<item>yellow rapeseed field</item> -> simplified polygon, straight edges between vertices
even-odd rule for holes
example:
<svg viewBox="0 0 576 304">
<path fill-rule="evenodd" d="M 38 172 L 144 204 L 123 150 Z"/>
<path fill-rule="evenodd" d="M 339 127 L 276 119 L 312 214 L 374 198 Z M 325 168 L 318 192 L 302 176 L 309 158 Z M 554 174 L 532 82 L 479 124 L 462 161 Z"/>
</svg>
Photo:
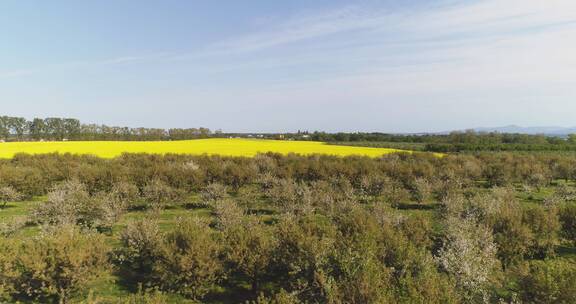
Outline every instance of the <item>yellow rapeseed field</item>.
<svg viewBox="0 0 576 304">
<path fill-rule="evenodd" d="M 328 145 L 322 142 L 262 140 L 252 139 L 201 139 L 199 140 L 175 141 L 141 142 L 131 141 L 103 141 L 65 142 L 20 142 L 0 143 L 0 158 L 12 158 L 16 153 L 39 154 L 54 153 L 88 154 L 106 158 L 112 158 L 120 155 L 125 152 L 130 153 L 144 153 L 165 154 L 169 153 L 199 155 L 203 154 L 229 156 L 254 156 L 259 153 L 272 152 L 285 154 L 294 153 L 306 155 L 315 154 L 321 154 L 343 156 L 358 155 L 374 157 L 396 152 L 410 152 L 393 149 Z"/>
</svg>

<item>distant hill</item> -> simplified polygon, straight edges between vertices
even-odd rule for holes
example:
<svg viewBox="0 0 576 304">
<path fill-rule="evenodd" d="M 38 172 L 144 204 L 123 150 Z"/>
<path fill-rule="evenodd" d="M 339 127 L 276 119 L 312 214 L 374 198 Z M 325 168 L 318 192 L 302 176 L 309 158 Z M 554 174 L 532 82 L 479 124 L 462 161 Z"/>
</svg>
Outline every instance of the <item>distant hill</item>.
<svg viewBox="0 0 576 304">
<path fill-rule="evenodd" d="M 558 136 L 564 136 L 576 133 L 576 127 L 569 128 L 548 126 L 538 127 L 525 127 L 514 125 L 508 125 L 510 126 L 487 128 L 488 127 L 475 128 L 474 130 L 478 132 L 490 132 L 507 133 L 528 134 L 533 135 L 540 134 Z"/>
</svg>

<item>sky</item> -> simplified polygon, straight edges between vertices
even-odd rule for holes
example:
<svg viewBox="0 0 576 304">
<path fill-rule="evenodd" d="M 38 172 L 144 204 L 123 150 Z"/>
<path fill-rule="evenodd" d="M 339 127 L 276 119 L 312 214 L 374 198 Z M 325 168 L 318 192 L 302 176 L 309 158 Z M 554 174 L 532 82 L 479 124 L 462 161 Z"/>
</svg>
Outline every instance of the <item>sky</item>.
<svg viewBox="0 0 576 304">
<path fill-rule="evenodd" d="M 232 132 L 342 131 L 431 132 L 515 124 L 525 126 L 576 126 L 576 0 L 381 0 L 377 1 L 307 0 L 272 1 L 268 0 L 161 0 L 110 0 L 88 1 L 66 0 L 0 0 L 0 115 L 27 117 L 75 117 L 85 122 L 138 127 L 205 127 Z"/>
</svg>

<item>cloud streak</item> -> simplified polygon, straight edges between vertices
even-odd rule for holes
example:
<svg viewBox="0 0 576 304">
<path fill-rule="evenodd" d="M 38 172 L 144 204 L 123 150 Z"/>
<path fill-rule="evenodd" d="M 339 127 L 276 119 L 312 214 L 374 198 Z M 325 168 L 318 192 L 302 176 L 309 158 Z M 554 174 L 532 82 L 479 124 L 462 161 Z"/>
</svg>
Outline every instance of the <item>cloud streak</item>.
<svg viewBox="0 0 576 304">
<path fill-rule="evenodd" d="M 60 72 L 69 72 L 94 69 L 109 66 L 116 66 L 130 64 L 145 63 L 153 60 L 167 57 L 169 54 L 161 53 L 163 54 L 158 54 L 139 56 L 131 56 L 115 57 L 106 59 L 77 61 L 70 61 L 43 65 L 28 69 L 4 70 L 0 70 L 0 79 L 15 78 L 38 75 L 39 74 L 50 74 Z"/>
<path fill-rule="evenodd" d="M 446 76 L 446 80 L 455 81 L 466 75 L 471 79 L 484 80 L 486 84 L 492 84 L 491 78 L 501 78 L 499 73 L 504 73 L 521 84 L 523 79 L 548 82 L 553 73 L 560 79 L 569 80 L 573 75 L 575 61 L 571 51 L 576 47 L 576 2 L 565 0 L 553 0 L 544 2 L 536 0 L 488 0 L 450 6 L 439 5 L 425 10 L 408 13 L 366 8 L 349 8 L 312 17 L 302 18 L 303 21 L 290 21 L 277 27 L 281 30 L 250 35 L 227 43 L 229 52 L 260 52 L 266 49 L 286 47 L 293 50 L 290 54 L 278 56 L 274 51 L 268 55 L 282 62 L 311 64 L 316 60 L 319 64 L 330 63 L 347 67 L 348 75 L 365 74 L 374 77 L 379 71 L 386 80 L 391 77 L 384 72 L 391 69 L 398 75 L 409 74 L 416 78 L 420 74 L 426 73 L 432 67 L 432 73 Z M 484 74 L 464 74 L 475 70 Z M 254 66 L 258 66 L 259 60 L 253 60 Z M 305 41 L 314 47 L 306 46 Z"/>
<path fill-rule="evenodd" d="M 262 100 L 275 100 L 279 104 L 294 102 L 304 105 L 313 102 L 312 109 L 319 109 L 327 101 L 340 104 L 334 111 L 345 110 L 346 105 L 383 111 L 392 107 L 404 108 L 398 116 L 425 116 L 424 111 L 437 120 L 451 120 L 461 128 L 475 118 L 478 124 L 500 116 L 504 123 L 544 123 L 537 113 L 548 113 L 549 123 L 571 124 L 571 114 L 576 113 L 576 57 L 572 54 L 576 46 L 576 2 L 568 0 L 483 0 L 452 4 L 441 3 L 412 11 L 367 7 L 348 7 L 311 16 L 301 17 L 270 25 L 271 29 L 222 42 L 218 45 L 225 53 L 213 52 L 219 63 L 206 65 L 210 67 L 222 65 L 222 70 L 216 69 L 211 71 L 244 75 L 236 80 L 247 84 L 229 96 L 241 96 L 245 93 L 260 89 Z M 470 108 L 476 111 L 464 120 L 449 116 L 449 112 L 466 114 Z M 242 63 L 226 62 L 226 56 L 242 56 Z M 444 112 L 428 107 L 441 104 Z M 437 128 L 441 130 L 452 127 L 446 125 Z M 551 109 L 564 109 L 563 113 Z"/>
<path fill-rule="evenodd" d="M 165 101 L 166 108 L 178 109 L 194 106 L 210 113 L 231 112 L 220 122 L 213 122 L 215 126 L 237 130 L 234 120 L 236 113 L 249 111 L 278 124 L 273 131 L 295 128 L 292 117 L 297 117 L 303 128 L 332 130 L 337 131 L 335 124 L 344 121 L 340 129 L 405 131 L 444 130 L 482 125 L 511 124 L 571 124 L 576 110 L 576 57 L 572 54 L 576 46 L 576 0 L 512 0 L 420 1 L 408 7 L 399 1 L 367 2 L 322 11 L 308 12 L 284 18 L 269 18 L 256 30 L 191 49 L 172 50 L 165 53 L 123 56 L 107 59 L 49 65 L 29 70 L 0 71 L 1 79 L 59 72 L 77 74 L 81 71 L 102 69 L 106 73 L 118 73 L 151 85 L 137 88 L 134 96 L 154 96 Z M 244 130 L 271 130 L 252 117 L 245 122 Z M 166 91 L 147 92 L 154 84 Z M 116 66 L 126 67 L 122 69 L 103 69 Z M 407 117 L 417 117 L 416 124 Z M 177 116 L 182 112 L 178 110 L 170 115 Z"/>
</svg>

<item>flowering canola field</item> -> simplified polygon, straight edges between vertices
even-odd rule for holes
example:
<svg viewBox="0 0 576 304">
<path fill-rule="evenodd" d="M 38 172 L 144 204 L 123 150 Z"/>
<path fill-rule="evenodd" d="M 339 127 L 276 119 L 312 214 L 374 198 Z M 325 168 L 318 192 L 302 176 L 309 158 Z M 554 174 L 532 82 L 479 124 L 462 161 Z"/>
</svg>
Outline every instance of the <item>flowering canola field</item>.
<svg viewBox="0 0 576 304">
<path fill-rule="evenodd" d="M 273 152 L 284 154 L 294 153 L 303 155 L 320 154 L 342 156 L 360 155 L 361 156 L 378 157 L 384 154 L 399 152 L 410 152 L 396 149 L 328 145 L 322 142 L 262 140 L 254 139 L 201 139 L 199 140 L 142 142 L 138 141 L 83 141 L 75 142 L 71 141 L 65 142 L 18 142 L 0 143 L 0 158 L 11 158 L 18 153 L 37 154 L 56 153 L 87 154 L 107 158 L 113 158 L 125 153 L 179 154 L 202 155 L 243 156 L 252 157 L 259 153 Z"/>
</svg>

